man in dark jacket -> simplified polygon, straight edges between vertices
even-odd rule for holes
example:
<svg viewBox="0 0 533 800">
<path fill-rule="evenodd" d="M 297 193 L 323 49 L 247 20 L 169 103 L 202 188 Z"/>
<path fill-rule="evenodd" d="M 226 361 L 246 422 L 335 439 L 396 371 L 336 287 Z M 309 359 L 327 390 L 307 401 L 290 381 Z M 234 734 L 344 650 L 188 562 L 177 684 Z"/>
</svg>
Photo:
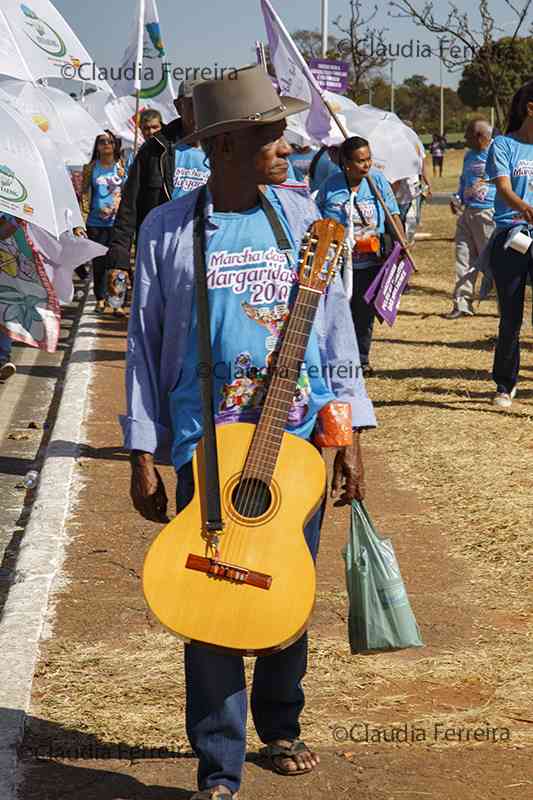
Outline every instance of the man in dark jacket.
<svg viewBox="0 0 533 800">
<path fill-rule="evenodd" d="M 195 127 L 192 93 L 193 87 L 198 81 L 185 81 L 180 84 L 175 105 L 180 118 L 172 121 L 146 142 L 141 147 L 129 170 L 128 178 L 123 190 L 121 203 L 116 217 L 108 257 L 108 265 L 113 269 L 121 268 L 129 270 L 131 245 L 144 219 L 152 209 L 171 199 L 174 191 L 175 158 L 176 144 L 183 138 L 191 133 Z"/>
</svg>

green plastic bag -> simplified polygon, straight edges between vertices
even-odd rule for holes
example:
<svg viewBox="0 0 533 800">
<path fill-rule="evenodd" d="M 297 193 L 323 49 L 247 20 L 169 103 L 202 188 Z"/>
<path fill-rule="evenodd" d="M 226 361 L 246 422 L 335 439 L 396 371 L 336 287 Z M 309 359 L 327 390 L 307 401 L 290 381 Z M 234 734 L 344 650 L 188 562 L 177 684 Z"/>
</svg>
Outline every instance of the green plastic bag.
<svg viewBox="0 0 533 800">
<path fill-rule="evenodd" d="M 423 646 L 418 626 L 410 605 L 391 540 L 381 538 L 375 530 L 368 514 L 362 503 L 353 500 L 350 532 L 347 546 L 343 554 L 346 562 L 346 578 L 349 601 L 349 639 L 352 654 L 366 654 L 378 651 L 393 650 Z"/>
</svg>

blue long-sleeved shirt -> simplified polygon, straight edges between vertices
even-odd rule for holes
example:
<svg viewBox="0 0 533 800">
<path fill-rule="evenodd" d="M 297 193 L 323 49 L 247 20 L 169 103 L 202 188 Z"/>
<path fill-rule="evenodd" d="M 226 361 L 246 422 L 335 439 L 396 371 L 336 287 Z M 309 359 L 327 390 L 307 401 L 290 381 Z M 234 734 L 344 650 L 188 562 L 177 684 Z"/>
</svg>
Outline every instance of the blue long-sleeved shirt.
<svg viewBox="0 0 533 800">
<path fill-rule="evenodd" d="M 198 195 L 198 190 L 152 210 L 143 224 L 139 237 L 134 292 L 129 325 L 126 379 L 127 413 L 120 418 L 123 431 L 125 448 L 153 453 L 168 460 L 172 443 L 170 397 L 179 380 L 186 353 L 190 326 L 194 283 L 193 232 L 194 210 Z M 373 406 L 367 395 L 360 369 L 360 359 L 350 309 L 339 277 L 320 301 L 314 325 L 318 339 L 322 362 L 331 389 L 336 398 L 351 403 L 353 427 L 372 427 L 376 424 Z M 277 196 L 289 227 L 296 241 L 300 241 L 310 224 L 321 216 L 312 200 L 297 193 L 270 188 Z M 212 220 L 213 206 L 208 192 L 205 210 L 207 242 L 217 227 Z"/>
</svg>

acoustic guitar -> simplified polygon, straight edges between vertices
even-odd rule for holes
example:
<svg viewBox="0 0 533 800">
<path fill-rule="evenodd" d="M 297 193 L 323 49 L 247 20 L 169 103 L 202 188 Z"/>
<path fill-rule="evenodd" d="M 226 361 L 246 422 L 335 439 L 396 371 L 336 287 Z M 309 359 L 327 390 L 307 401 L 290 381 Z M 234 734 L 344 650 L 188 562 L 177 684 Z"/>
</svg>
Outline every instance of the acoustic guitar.
<svg viewBox="0 0 533 800">
<path fill-rule="evenodd" d="M 315 593 L 315 568 L 302 529 L 321 504 L 326 489 L 326 471 L 322 457 L 310 442 L 284 431 L 320 297 L 337 272 L 344 253 L 344 227 L 331 219 L 315 221 L 304 237 L 300 253 L 298 293 L 285 328 L 258 425 L 237 422 L 216 427 L 223 529 L 216 535 L 207 530 L 203 488 L 204 452 L 200 441 L 193 460 L 195 492 L 190 504 L 161 531 L 148 550 L 143 569 L 143 590 L 150 609 L 164 626 L 186 641 L 247 655 L 263 655 L 287 647 L 303 633 L 313 608 Z"/>
</svg>

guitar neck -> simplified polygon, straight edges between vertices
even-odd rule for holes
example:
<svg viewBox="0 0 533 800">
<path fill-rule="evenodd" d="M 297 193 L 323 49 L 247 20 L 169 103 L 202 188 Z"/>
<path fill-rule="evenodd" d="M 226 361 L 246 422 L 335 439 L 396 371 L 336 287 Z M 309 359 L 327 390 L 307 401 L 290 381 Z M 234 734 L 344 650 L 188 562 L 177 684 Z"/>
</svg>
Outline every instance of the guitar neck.
<svg viewBox="0 0 533 800">
<path fill-rule="evenodd" d="M 290 408 L 293 402 L 296 387 L 315 315 L 321 295 L 320 291 L 300 287 L 283 336 L 282 346 L 277 356 L 273 357 L 274 363 L 270 365 L 271 373 L 269 386 L 263 410 L 252 441 L 242 478 L 255 478 L 269 485 L 274 472 Z"/>
</svg>

